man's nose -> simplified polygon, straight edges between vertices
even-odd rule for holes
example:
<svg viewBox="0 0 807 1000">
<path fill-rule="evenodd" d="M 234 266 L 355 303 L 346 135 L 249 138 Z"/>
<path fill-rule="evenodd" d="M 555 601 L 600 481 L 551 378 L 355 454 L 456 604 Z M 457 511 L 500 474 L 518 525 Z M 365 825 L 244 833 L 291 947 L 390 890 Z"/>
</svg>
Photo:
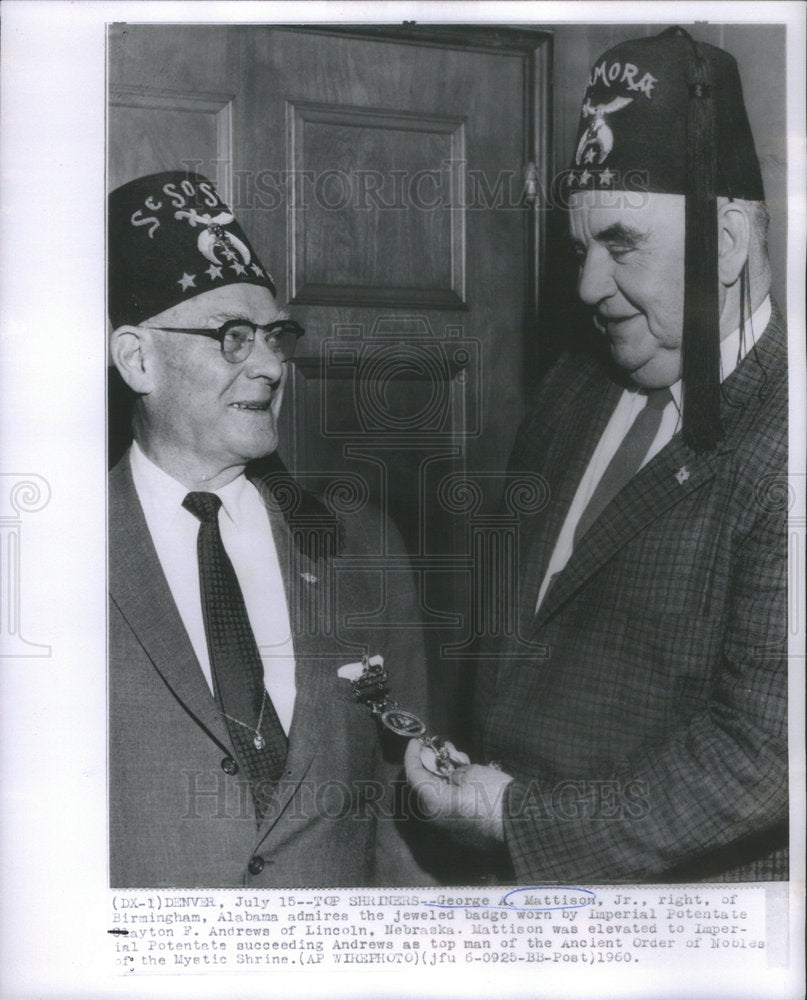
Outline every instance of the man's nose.
<svg viewBox="0 0 807 1000">
<path fill-rule="evenodd" d="M 264 377 L 273 382 L 280 381 L 283 372 L 282 361 L 276 352 L 269 344 L 259 330 L 256 335 L 252 351 L 246 362 L 246 372 L 251 378 Z"/>
<path fill-rule="evenodd" d="M 604 299 L 613 294 L 616 289 L 613 273 L 614 262 L 606 249 L 602 247 L 592 246 L 588 251 L 581 267 L 578 282 L 578 295 L 586 305 L 595 306 Z"/>
</svg>

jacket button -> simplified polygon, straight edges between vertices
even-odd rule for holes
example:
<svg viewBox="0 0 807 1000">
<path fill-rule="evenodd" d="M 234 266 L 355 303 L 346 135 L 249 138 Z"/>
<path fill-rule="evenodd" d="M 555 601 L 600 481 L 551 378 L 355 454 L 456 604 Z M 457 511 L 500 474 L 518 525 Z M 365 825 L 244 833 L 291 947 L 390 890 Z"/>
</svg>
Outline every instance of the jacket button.
<svg viewBox="0 0 807 1000">
<path fill-rule="evenodd" d="M 256 875 L 260 874 L 264 867 L 264 859 L 259 855 L 255 855 L 248 861 L 248 870 L 251 875 Z"/>
<path fill-rule="evenodd" d="M 237 774 L 239 769 L 235 760 L 230 757 L 224 757 L 221 762 L 221 768 L 226 774 L 233 775 Z"/>
</svg>

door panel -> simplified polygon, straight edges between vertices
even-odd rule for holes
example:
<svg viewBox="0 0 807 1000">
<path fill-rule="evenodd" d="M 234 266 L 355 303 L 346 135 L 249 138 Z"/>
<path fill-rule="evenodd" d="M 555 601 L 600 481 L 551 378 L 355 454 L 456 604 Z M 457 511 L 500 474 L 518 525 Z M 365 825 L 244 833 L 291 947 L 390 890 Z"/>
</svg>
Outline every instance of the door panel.
<svg viewBox="0 0 807 1000">
<path fill-rule="evenodd" d="M 225 202 L 232 199 L 231 171 L 225 165 L 232 163 L 232 103 L 229 95 L 187 95 L 143 88 L 113 88 L 110 97 L 108 173 L 109 188 L 113 189 L 137 177 L 186 165 L 213 179 Z"/>
<path fill-rule="evenodd" d="M 294 195 L 290 208 L 290 227 L 294 254 L 289 261 L 291 278 L 290 297 L 297 303 L 345 305 L 375 305 L 462 308 L 464 287 L 464 216 L 446 199 L 437 211 L 425 208 L 463 179 L 454 165 L 464 161 L 463 121 L 392 112 L 289 101 L 289 153 L 294 179 Z M 406 200 L 415 195 L 420 211 L 412 211 Z"/>
</svg>

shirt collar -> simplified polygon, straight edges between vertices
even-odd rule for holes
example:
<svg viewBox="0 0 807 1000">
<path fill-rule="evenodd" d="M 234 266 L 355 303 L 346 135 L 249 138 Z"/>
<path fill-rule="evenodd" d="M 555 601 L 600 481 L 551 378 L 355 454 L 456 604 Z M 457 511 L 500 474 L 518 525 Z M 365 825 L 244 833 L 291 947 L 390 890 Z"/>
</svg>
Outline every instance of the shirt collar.
<svg viewBox="0 0 807 1000">
<path fill-rule="evenodd" d="M 182 508 L 182 504 L 189 491 L 187 487 L 160 468 L 146 456 L 135 440 L 131 448 L 130 459 L 133 478 L 142 502 L 146 503 L 155 511 L 171 512 Z M 242 472 L 236 479 L 217 490 L 209 490 L 221 498 L 223 511 L 233 522 L 238 523 L 244 509 L 245 497 L 250 484 Z"/>
<path fill-rule="evenodd" d="M 720 342 L 721 383 L 728 378 L 758 340 L 766 328 L 771 318 L 772 308 L 770 296 L 766 296 L 764 300 L 743 326 L 744 336 L 741 337 L 740 326 L 736 328 Z M 680 411 L 682 399 L 682 380 L 678 379 L 670 388 L 674 400 Z"/>
<path fill-rule="evenodd" d="M 248 494 L 254 490 L 243 472 L 232 481 L 215 492 L 222 499 L 222 505 L 226 515 L 237 525 L 243 523 L 248 499 Z"/>
<path fill-rule="evenodd" d="M 772 311 L 770 296 L 766 296 L 764 300 L 743 326 L 744 337 L 741 333 L 739 326 L 720 342 L 721 369 L 721 382 L 728 378 L 760 337 L 766 328 L 770 320 Z"/>
</svg>

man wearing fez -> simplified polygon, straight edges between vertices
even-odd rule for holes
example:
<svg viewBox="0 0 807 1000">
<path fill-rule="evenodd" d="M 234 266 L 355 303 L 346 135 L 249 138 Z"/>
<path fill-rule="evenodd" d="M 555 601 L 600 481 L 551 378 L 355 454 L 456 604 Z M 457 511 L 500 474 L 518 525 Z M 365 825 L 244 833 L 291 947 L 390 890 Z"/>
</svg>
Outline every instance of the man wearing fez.
<svg viewBox="0 0 807 1000">
<path fill-rule="evenodd" d="M 407 771 L 432 817 L 460 840 L 502 852 L 498 878 L 520 882 L 764 880 L 787 878 L 786 618 L 785 601 L 786 347 L 783 319 L 770 299 L 762 183 L 734 58 L 677 30 L 617 45 L 596 62 L 588 82 L 568 185 L 570 236 L 579 264 L 578 290 L 611 349 L 608 370 L 592 358 L 565 356 L 549 371 L 517 439 L 511 469 L 542 474 L 548 486 L 548 505 L 521 525 L 519 634 L 481 660 L 476 690 L 477 762 L 441 782 L 423 770 L 415 743 L 407 750 Z"/>
<path fill-rule="evenodd" d="M 408 706 L 422 709 L 425 696 L 424 661 L 417 628 L 350 628 L 349 617 L 384 605 L 384 622 L 416 622 L 413 594 L 407 574 L 395 573 L 382 595 L 380 575 L 362 572 L 361 563 L 386 530 L 374 514 L 335 514 L 286 479 L 279 490 L 258 462 L 277 446 L 277 422 L 289 360 L 302 329 L 277 305 L 275 284 L 211 182 L 196 174 L 172 172 L 140 178 L 112 192 L 109 203 L 109 300 L 112 360 L 135 396 L 132 447 L 109 475 L 111 885 L 248 887 L 416 884 L 429 880 L 414 862 L 395 822 L 389 795 L 401 761 L 385 760 L 372 713 L 356 700 L 343 668 L 365 656 L 384 656 L 391 686 Z M 339 568 L 346 556 L 359 569 Z"/>
</svg>

